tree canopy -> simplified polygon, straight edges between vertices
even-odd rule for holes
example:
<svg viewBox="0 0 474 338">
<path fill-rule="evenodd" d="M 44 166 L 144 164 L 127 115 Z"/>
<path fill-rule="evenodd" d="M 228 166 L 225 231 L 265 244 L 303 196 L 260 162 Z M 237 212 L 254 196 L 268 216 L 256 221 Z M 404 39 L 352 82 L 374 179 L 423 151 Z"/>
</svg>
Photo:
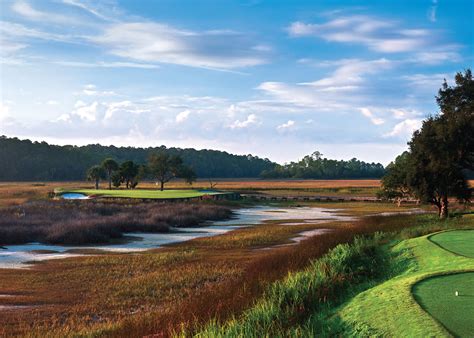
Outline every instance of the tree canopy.
<svg viewBox="0 0 474 338">
<path fill-rule="evenodd" d="M 95 165 L 88 169 L 87 174 L 87 179 L 95 182 L 95 189 L 99 189 L 99 181 L 105 177 L 105 171 L 102 166 L 96 165 Z"/>
<path fill-rule="evenodd" d="M 103 161 L 101 166 L 103 167 L 107 174 L 107 176 L 109 183 L 109 189 L 113 188 L 112 187 L 112 176 L 113 172 L 119 169 L 119 165 L 118 164 L 115 160 L 111 158 L 108 158 Z"/>
<path fill-rule="evenodd" d="M 457 73 L 455 77 L 455 86 L 449 86 L 445 81 L 436 98 L 440 109 L 440 114 L 428 118 L 424 121 L 420 130 L 415 131 L 409 145 L 409 151 L 396 159 L 394 163 L 388 166 L 386 175 L 382 180 L 384 190 L 387 194 L 404 191 L 425 202 L 431 203 L 437 206 L 439 217 L 448 217 L 448 205 L 450 196 L 461 201 L 467 201 L 471 198 L 472 190 L 467 183 L 467 173 L 473 170 L 474 158 L 474 84 L 471 71 L 467 69 L 464 73 Z"/>
<path fill-rule="evenodd" d="M 45 142 L 36 142 L 0 136 L 0 181 L 53 181 L 84 180 L 87 169 L 96 164 L 100 163 L 107 158 L 111 158 L 120 163 L 130 160 L 138 164 L 145 164 L 151 154 L 163 152 L 173 156 L 180 156 L 184 164 L 193 168 L 194 172 L 200 177 L 207 178 L 257 178 L 263 170 L 273 168 L 276 164 L 269 160 L 250 155 L 234 155 L 226 152 L 206 149 L 202 150 L 159 147 L 142 148 L 106 146 L 96 144 L 84 146 L 73 146 L 69 145 L 63 146 L 51 145 Z"/>
<path fill-rule="evenodd" d="M 313 154 L 305 156 L 302 160 L 283 165 L 276 165 L 273 169 L 262 171 L 261 178 L 289 178 L 312 179 L 351 179 L 374 178 L 380 178 L 385 172 L 384 166 L 379 163 L 367 163 L 354 158 L 348 161 L 323 158 L 323 156 L 319 151 L 315 151 Z"/>
<path fill-rule="evenodd" d="M 155 154 L 150 155 L 149 162 L 148 161 L 147 171 L 153 179 L 157 179 L 160 184 L 160 190 L 164 191 L 164 184 L 168 182 L 174 178 L 184 178 L 188 183 L 193 181 L 196 179 L 196 175 L 191 167 L 184 165 L 181 157 L 177 156 L 170 155 L 164 152 L 160 152 Z"/>
</svg>

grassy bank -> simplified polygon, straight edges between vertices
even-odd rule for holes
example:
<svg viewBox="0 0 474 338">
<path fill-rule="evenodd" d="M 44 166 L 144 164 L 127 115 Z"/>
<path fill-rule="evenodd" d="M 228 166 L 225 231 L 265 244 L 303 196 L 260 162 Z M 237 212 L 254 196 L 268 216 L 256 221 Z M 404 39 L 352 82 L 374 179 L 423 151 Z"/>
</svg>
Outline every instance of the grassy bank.
<svg viewBox="0 0 474 338">
<path fill-rule="evenodd" d="M 411 294 L 411 289 L 416 282 L 435 274 L 474 269 L 474 261 L 466 257 L 458 256 L 441 248 L 428 240 L 426 236 L 402 241 L 395 245 L 401 238 L 409 238 L 436 231 L 454 228 L 474 228 L 473 216 L 441 222 L 429 216 L 424 215 L 411 218 L 415 226 L 394 232 L 395 228 L 367 239 L 359 238 L 354 243 L 341 245 L 332 250 L 323 258 L 313 261 L 309 267 L 302 271 L 290 274 L 285 280 L 276 282 L 269 287 L 262 298 L 240 316 L 224 323 L 213 321 L 196 334 L 200 336 L 227 336 L 231 337 L 244 336 L 346 336 L 350 335 L 363 336 L 373 335 L 382 336 L 421 336 L 444 335 L 448 332 L 421 309 Z"/>
</svg>

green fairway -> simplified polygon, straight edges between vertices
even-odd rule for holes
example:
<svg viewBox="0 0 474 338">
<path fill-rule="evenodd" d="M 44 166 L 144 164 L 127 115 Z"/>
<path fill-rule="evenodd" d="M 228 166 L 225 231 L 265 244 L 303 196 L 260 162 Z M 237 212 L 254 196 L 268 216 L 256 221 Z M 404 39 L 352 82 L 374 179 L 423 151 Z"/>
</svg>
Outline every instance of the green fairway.
<svg viewBox="0 0 474 338">
<path fill-rule="evenodd" d="M 474 259 L 466 257 L 474 245 L 474 231 L 456 230 L 411 239 L 402 241 L 392 249 L 393 253 L 399 257 L 400 264 L 405 267 L 403 273 L 379 285 L 359 294 L 339 310 L 339 315 L 341 319 L 352 327 L 368 327 L 371 332 L 381 336 L 405 336 L 416 337 L 439 336 L 449 336 L 448 330 L 456 335 L 472 337 L 472 324 L 474 316 Z M 444 245 L 449 245 L 450 250 L 446 250 L 431 241 L 432 237 Z M 458 255 L 453 251 L 462 252 L 465 256 Z M 455 296 L 455 290 L 460 291 L 460 296 Z"/>
<path fill-rule="evenodd" d="M 191 198 L 198 197 L 206 195 L 212 195 L 219 194 L 219 192 L 214 192 L 195 190 L 166 190 L 162 191 L 156 190 L 142 190 L 138 189 L 132 190 L 108 190 L 102 189 L 98 190 L 92 189 L 82 189 L 78 190 L 71 190 L 63 193 L 71 192 L 72 193 L 79 193 L 84 194 L 90 196 L 111 197 L 120 198 L 132 198 L 155 199 L 168 199 L 187 198 Z"/>
<path fill-rule="evenodd" d="M 416 298 L 424 309 L 440 322 L 452 333 L 456 336 L 463 337 L 472 337 L 474 334 L 474 272 L 462 273 L 429 278 L 422 281 L 415 285 L 413 292 Z M 455 291 L 459 291 L 459 296 L 455 296 Z"/>
<path fill-rule="evenodd" d="M 444 232 L 430 236 L 429 239 L 443 248 L 447 250 L 455 253 L 461 255 L 469 257 L 474 258 L 474 230 L 467 230 L 463 231 L 450 231 Z"/>
</svg>

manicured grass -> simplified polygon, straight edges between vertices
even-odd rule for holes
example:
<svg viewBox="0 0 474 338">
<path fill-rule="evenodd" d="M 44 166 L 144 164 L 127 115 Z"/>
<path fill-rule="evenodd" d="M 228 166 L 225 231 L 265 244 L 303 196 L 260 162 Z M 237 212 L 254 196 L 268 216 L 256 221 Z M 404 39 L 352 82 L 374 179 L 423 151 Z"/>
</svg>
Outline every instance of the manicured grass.
<svg viewBox="0 0 474 338">
<path fill-rule="evenodd" d="M 188 198 L 200 197 L 206 195 L 213 195 L 219 193 L 207 192 L 202 192 L 198 190 L 166 190 L 162 191 L 158 190 L 145 190 L 141 189 L 127 190 L 109 190 L 101 189 L 97 190 L 93 189 L 80 189 L 78 190 L 66 191 L 69 192 L 81 193 L 90 196 L 110 197 L 119 198 L 133 198 L 156 199 L 165 199 Z"/>
<path fill-rule="evenodd" d="M 474 258 L 474 231 L 470 230 L 471 231 L 451 231 L 439 233 L 429 237 L 429 240 L 437 244 L 443 248 L 447 250 L 455 253 L 461 255 L 469 257 Z M 472 282 L 474 283 L 474 279 Z"/>
<path fill-rule="evenodd" d="M 369 331 L 361 333 L 372 333 L 383 336 L 444 336 L 448 334 L 445 328 L 426 312 L 433 308 L 431 302 L 426 311 L 421 307 L 425 304 L 420 299 L 421 305 L 413 298 L 412 293 L 415 284 L 425 280 L 429 283 L 422 290 L 428 290 L 433 282 L 428 282 L 427 278 L 445 274 L 468 271 L 474 271 L 474 259 L 457 255 L 440 247 L 429 240 L 429 235 L 403 241 L 391 250 L 405 266 L 405 270 L 402 274 L 358 295 L 345 305 L 339 312 L 340 317 L 353 328 L 364 326 Z M 442 301 L 447 293 L 454 295 L 455 286 L 447 284 L 432 295 Z M 456 326 L 456 323 L 452 322 L 447 327 L 450 331 L 464 330 L 463 326 Z M 455 311 L 456 303 L 451 303 L 447 306 Z M 474 317 L 474 312 L 465 312 L 470 318 Z M 462 235 L 468 231 L 451 231 Z M 439 279 L 435 282 L 444 284 L 443 279 Z M 439 234 L 448 235 L 457 235 L 446 232 Z M 474 242 L 470 239 L 470 245 L 474 247 Z M 415 296 L 418 290 L 415 286 Z M 437 311 L 432 315 L 437 316 Z M 472 223 L 472 218 L 468 218 Z"/>
<path fill-rule="evenodd" d="M 413 290 L 414 295 L 424 309 L 445 326 L 450 332 L 459 337 L 471 337 L 474 333 L 474 272 L 468 273 L 461 273 L 434 277 L 426 279 L 416 284 Z M 459 291 L 459 296 L 455 296 L 455 291 Z M 474 246 L 474 242 L 471 242 L 471 246 Z"/>
<path fill-rule="evenodd" d="M 294 336 L 298 337 L 317 336 L 405 336 L 410 337 L 449 336 L 447 329 L 455 333 L 464 333 L 467 329 L 465 322 L 451 322 L 456 329 L 442 325 L 422 308 L 413 297 L 412 289 L 415 284 L 427 278 L 441 274 L 469 271 L 474 271 L 474 260 L 445 250 L 430 241 L 428 235 L 403 241 L 396 245 L 388 240 L 395 238 L 413 237 L 418 235 L 450 228 L 474 228 L 474 218 L 469 215 L 458 220 L 440 221 L 430 215 L 404 217 L 386 218 L 384 229 L 387 233 L 375 241 L 359 241 L 352 245 L 343 245 L 332 250 L 324 257 L 315 261 L 305 270 L 289 274 L 286 279 L 272 284 L 262 299 L 239 317 L 224 323 L 215 321 L 204 327 L 199 336 L 217 336 L 221 337 L 248 336 Z M 398 219 L 400 225 L 397 233 L 388 234 L 391 228 L 390 223 L 396 224 Z M 369 217 L 366 226 L 376 225 L 377 217 Z M 414 226 L 400 231 L 406 221 L 411 221 Z M 466 307 L 466 318 L 473 318 L 473 313 Z M 467 287 L 455 286 L 465 289 L 466 295 L 472 294 Z"/>
</svg>

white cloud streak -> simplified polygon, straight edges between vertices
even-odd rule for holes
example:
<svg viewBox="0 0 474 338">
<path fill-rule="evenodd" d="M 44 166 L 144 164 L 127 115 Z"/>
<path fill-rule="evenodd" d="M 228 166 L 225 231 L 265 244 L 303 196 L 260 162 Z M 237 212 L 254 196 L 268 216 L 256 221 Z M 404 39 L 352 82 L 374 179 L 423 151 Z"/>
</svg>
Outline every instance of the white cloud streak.
<svg viewBox="0 0 474 338">
<path fill-rule="evenodd" d="M 382 119 L 374 115 L 372 111 L 369 109 L 365 107 L 361 108 L 359 108 L 359 111 L 366 117 L 370 120 L 372 124 L 377 125 L 385 124 L 383 123 L 386 122 Z"/>
<path fill-rule="evenodd" d="M 413 133 L 416 130 L 420 128 L 422 124 L 422 120 L 420 119 L 407 119 L 395 125 L 391 131 L 383 135 L 387 138 L 390 137 L 399 137 L 404 139 L 408 139 Z"/>
<path fill-rule="evenodd" d="M 247 36 L 233 31 L 221 30 L 200 32 L 180 29 L 164 24 L 149 22 L 136 22 L 132 23 L 123 23 L 110 25 L 105 29 L 104 33 L 97 36 L 90 36 L 88 40 L 108 48 L 111 54 L 125 58 L 145 62 L 168 63 L 195 67 L 221 69 L 230 69 L 260 65 L 266 62 L 266 52 L 256 48 L 257 44 L 253 43 Z"/>
<path fill-rule="evenodd" d="M 336 18 L 324 23 L 318 24 L 299 22 L 293 22 L 287 29 L 291 37 L 317 37 L 332 42 L 366 45 L 369 49 L 379 52 L 390 53 L 406 52 L 419 50 L 430 44 L 431 38 L 431 31 L 424 29 L 400 29 L 398 23 L 394 21 L 374 18 L 374 17 L 359 15 L 345 16 Z"/>
</svg>

